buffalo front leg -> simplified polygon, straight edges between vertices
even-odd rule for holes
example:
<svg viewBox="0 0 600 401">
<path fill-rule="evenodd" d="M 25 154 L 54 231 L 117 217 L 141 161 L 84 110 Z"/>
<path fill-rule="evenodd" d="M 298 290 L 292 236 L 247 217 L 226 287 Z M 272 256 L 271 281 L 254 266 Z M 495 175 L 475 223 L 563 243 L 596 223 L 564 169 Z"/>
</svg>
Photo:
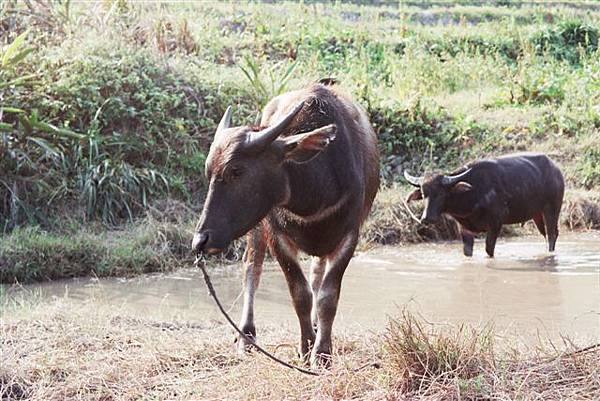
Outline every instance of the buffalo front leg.
<svg viewBox="0 0 600 401">
<path fill-rule="evenodd" d="M 313 327 L 316 331 L 318 322 L 317 305 L 318 293 L 321 286 L 326 265 L 327 258 L 313 257 L 310 268 L 310 273 L 309 278 L 312 291 L 312 298 L 311 319 Z"/>
<path fill-rule="evenodd" d="M 463 252 L 465 256 L 470 257 L 473 255 L 474 238 L 473 233 L 472 233 L 464 228 L 461 228 L 461 233 L 463 244 Z"/>
<path fill-rule="evenodd" d="M 254 302 L 255 294 L 259 284 L 266 250 L 266 241 L 264 228 L 261 224 L 247 234 L 247 243 L 243 259 L 244 278 L 243 287 L 243 305 L 242 314 L 239 326 L 243 332 L 254 340 L 256 339 L 256 330 L 254 322 Z M 238 351 L 242 353 L 249 350 L 251 342 L 245 337 L 239 335 L 238 347 Z"/>
<path fill-rule="evenodd" d="M 489 229 L 486 236 L 486 252 L 490 258 L 494 258 L 494 253 L 496 242 L 501 230 L 501 224 L 493 224 Z"/>
<path fill-rule="evenodd" d="M 284 274 L 296 313 L 299 320 L 301 334 L 301 338 L 299 350 L 300 356 L 304 359 L 308 358 L 311 347 L 315 340 L 315 335 L 311 320 L 312 292 L 307 280 L 297 260 L 297 248 L 285 237 L 281 235 L 275 235 L 273 241 L 270 247 L 272 254 L 277 260 Z"/>
<path fill-rule="evenodd" d="M 315 343 L 311 355 L 311 365 L 314 367 L 323 366 L 327 367 L 331 364 L 332 342 L 332 329 L 337 309 L 340 294 L 343 275 L 354 252 L 358 241 L 358 232 L 352 232 L 346 236 L 334 252 L 327 256 L 327 266 L 320 289 L 318 293 L 316 305 L 317 306 L 318 328 Z"/>
</svg>

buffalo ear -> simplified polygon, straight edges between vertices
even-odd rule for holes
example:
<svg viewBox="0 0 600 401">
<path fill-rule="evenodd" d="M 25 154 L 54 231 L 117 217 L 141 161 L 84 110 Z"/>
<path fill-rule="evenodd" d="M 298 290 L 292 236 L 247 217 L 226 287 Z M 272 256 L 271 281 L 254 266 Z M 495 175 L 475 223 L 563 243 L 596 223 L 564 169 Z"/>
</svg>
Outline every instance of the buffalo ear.
<svg viewBox="0 0 600 401">
<path fill-rule="evenodd" d="M 453 193 L 461 193 L 470 191 L 473 188 L 472 185 L 466 182 L 462 181 L 456 183 L 451 189 L 452 194 Z"/>
<path fill-rule="evenodd" d="M 284 155 L 284 160 L 298 163 L 304 163 L 310 161 L 328 146 L 330 142 L 335 140 L 337 127 L 333 124 L 331 124 L 306 133 L 298 134 L 283 138 L 276 141 L 279 145 L 283 147 Z"/>
<path fill-rule="evenodd" d="M 412 201 L 424 199 L 423 198 L 421 190 L 422 189 L 417 189 L 410 193 L 406 200 L 407 204 L 408 203 Z"/>
</svg>

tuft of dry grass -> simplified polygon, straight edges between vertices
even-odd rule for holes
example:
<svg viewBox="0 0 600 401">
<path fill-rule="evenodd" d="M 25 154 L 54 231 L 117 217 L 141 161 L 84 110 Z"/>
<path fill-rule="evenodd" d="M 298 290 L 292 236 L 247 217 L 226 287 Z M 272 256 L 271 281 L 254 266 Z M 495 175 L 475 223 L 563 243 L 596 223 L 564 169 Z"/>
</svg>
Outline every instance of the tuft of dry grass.
<svg viewBox="0 0 600 401">
<path fill-rule="evenodd" d="M 561 217 L 561 223 L 569 229 L 571 230 L 584 229 L 600 229 L 600 196 L 587 193 L 576 192 L 572 193 L 567 193 L 567 198 L 563 206 Z"/>
<path fill-rule="evenodd" d="M 465 382 L 480 377 L 483 373 L 494 369 L 493 334 L 490 326 L 481 329 L 469 328 L 463 325 L 454 330 L 444 331 L 432 325 L 428 325 L 407 311 L 403 311 L 399 318 L 391 319 L 385 335 L 385 344 L 388 356 L 388 362 L 396 373 L 395 384 L 402 392 L 417 392 L 427 394 L 430 388 L 453 382 Z"/>
<path fill-rule="evenodd" d="M 11 306 L 5 301 L 5 315 L 0 324 L 0 398 L 31 400 L 143 400 L 334 399 L 387 399 L 391 400 L 444 399 L 600 399 L 600 347 L 577 351 L 567 342 L 564 347 L 517 350 L 495 336 L 491 328 L 435 326 L 405 311 L 389 323 L 384 332 L 361 330 L 346 333 L 342 330 L 336 332 L 333 368 L 315 379 L 284 368 L 256 353 L 239 357 L 233 349 L 233 332 L 226 326 L 216 321 L 194 322 L 173 320 L 161 321 L 125 314 L 117 308 L 109 308 L 93 303 L 74 303 L 66 299 L 59 299 L 48 304 Z M 271 325 L 261 330 L 258 341 L 283 359 L 298 363 L 295 351 L 296 330 Z"/>
</svg>

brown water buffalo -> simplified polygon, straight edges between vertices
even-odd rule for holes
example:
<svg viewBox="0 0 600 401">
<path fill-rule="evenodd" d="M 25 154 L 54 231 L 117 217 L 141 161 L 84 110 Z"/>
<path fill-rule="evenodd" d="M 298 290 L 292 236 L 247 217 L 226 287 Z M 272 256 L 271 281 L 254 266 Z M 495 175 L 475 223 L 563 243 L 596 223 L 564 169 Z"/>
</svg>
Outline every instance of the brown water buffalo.
<svg viewBox="0 0 600 401">
<path fill-rule="evenodd" d="M 496 241 L 503 224 L 524 223 L 532 218 L 540 233 L 547 238 L 549 251 L 554 251 L 558 232 L 558 223 L 564 192 L 564 181 L 561 171 L 549 157 L 543 154 L 523 153 L 472 162 L 448 175 L 439 174 L 428 178 L 414 177 L 405 171 L 405 177 L 410 183 L 418 188 L 409 195 L 408 201 L 426 199 L 427 203 L 421 220 L 425 223 L 435 222 L 443 212 L 450 215 L 460 223 L 462 232 L 463 249 L 465 256 L 472 256 L 474 239 L 473 233 L 486 232 L 486 253 L 493 258 Z"/>
<path fill-rule="evenodd" d="M 357 245 L 360 226 L 368 214 L 379 185 L 379 163 L 375 134 L 363 109 L 333 85 L 315 84 L 307 88 L 280 95 L 269 102 L 264 109 L 260 126 L 230 127 L 231 107 L 226 111 L 217 129 L 206 163 L 206 171 L 209 187 L 202 214 L 197 225 L 192 247 L 197 252 L 215 253 L 224 249 L 233 240 L 247 233 L 247 247 L 244 257 L 244 303 L 240 327 L 247 334 L 256 337 L 253 313 L 254 296 L 259 282 L 266 249 L 276 258 L 285 276 L 301 329 L 300 353 L 305 357 L 310 356 L 311 365 L 328 364 L 331 354 L 331 332 L 340 294 L 342 277 Z M 303 273 L 297 258 L 299 250 L 313 256 L 310 272 L 310 285 Z M 247 345 L 242 338 L 238 344 L 242 350 Z"/>
</svg>

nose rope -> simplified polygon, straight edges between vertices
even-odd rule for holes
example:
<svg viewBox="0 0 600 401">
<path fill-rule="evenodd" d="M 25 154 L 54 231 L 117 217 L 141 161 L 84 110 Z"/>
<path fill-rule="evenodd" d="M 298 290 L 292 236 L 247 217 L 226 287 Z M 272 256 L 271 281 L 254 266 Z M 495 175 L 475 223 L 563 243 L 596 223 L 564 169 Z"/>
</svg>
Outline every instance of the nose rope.
<svg viewBox="0 0 600 401">
<path fill-rule="evenodd" d="M 409 215 L 414 221 L 420 224 L 421 222 L 417 217 L 412 211 L 409 206 L 406 200 L 402 199 L 403 204 Z"/>
<path fill-rule="evenodd" d="M 203 274 L 204 280 L 208 289 L 209 293 L 214 300 L 222 314 L 228 322 L 235 330 L 238 333 L 246 339 L 250 344 L 253 347 L 258 351 L 272 360 L 288 368 L 301 372 L 301 373 L 313 376 L 319 376 L 320 374 L 314 371 L 290 364 L 284 361 L 270 353 L 256 343 L 252 337 L 241 330 L 231 318 L 224 308 L 216 294 L 216 293 L 209 276 L 206 270 L 205 261 L 202 256 L 197 256 L 194 263 L 195 266 L 200 268 Z"/>
</svg>

